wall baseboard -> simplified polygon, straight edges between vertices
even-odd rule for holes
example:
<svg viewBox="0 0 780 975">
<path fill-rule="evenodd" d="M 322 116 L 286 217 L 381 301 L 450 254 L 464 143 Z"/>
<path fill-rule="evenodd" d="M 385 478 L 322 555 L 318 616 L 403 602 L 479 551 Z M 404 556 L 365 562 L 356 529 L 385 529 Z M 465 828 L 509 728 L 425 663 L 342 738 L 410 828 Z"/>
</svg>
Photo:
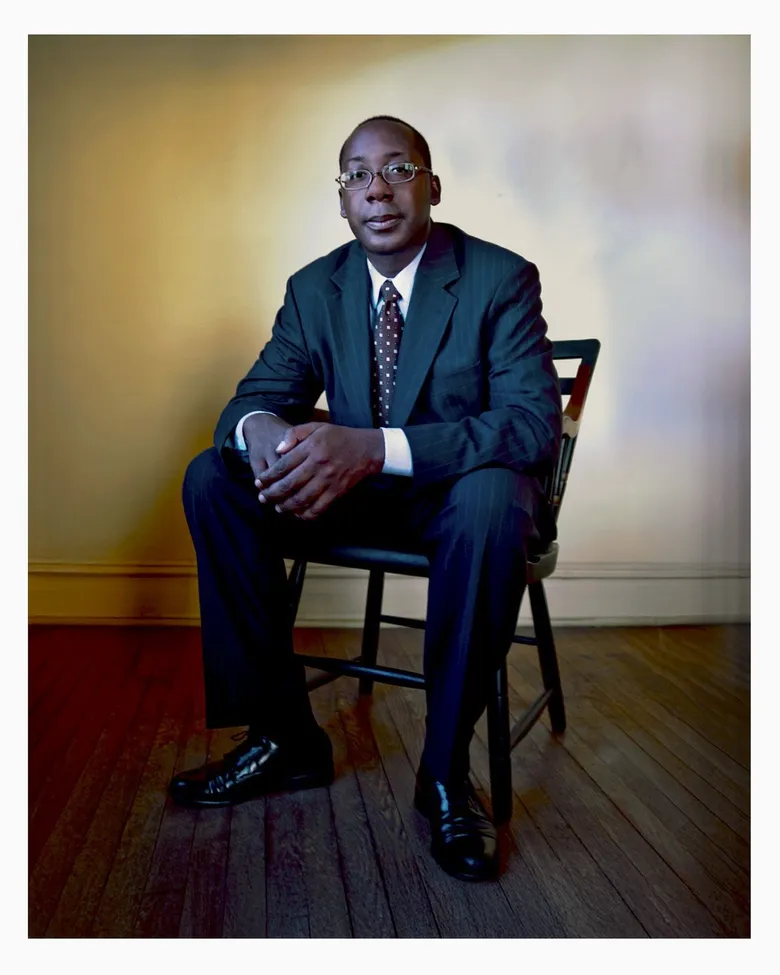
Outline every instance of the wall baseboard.
<svg viewBox="0 0 780 975">
<path fill-rule="evenodd" d="M 750 615 L 749 567 L 742 565 L 651 564 L 640 563 L 560 563 L 554 576 L 545 585 L 551 616 L 555 625 L 656 625 L 748 622 Z M 28 605 L 30 622 L 52 624 L 199 625 L 196 566 L 189 563 L 131 564 L 33 562 L 28 566 Z M 362 627 L 368 573 L 364 571 L 311 564 L 308 569 L 296 625 L 304 627 Z M 425 615 L 427 580 L 388 574 L 385 581 L 384 613 L 423 619 Z M 525 600 L 517 625 L 528 626 L 530 611 Z"/>
</svg>

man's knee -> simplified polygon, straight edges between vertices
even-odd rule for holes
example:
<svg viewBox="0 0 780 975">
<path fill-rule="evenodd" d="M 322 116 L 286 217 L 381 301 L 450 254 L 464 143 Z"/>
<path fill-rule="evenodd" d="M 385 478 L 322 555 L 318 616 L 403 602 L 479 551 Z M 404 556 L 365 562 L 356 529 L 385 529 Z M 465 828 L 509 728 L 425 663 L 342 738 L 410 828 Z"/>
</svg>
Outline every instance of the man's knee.
<svg viewBox="0 0 780 975">
<path fill-rule="evenodd" d="M 216 448 L 212 447 L 197 455 L 189 464 L 185 473 L 182 490 L 185 507 L 189 504 L 196 505 L 201 502 L 211 499 L 229 477 Z"/>
<path fill-rule="evenodd" d="M 463 532 L 494 535 L 500 538 L 506 534 L 527 536 L 533 534 L 535 503 L 533 486 L 529 478 L 507 468 L 494 467 L 475 470 L 459 478 L 450 491 L 448 501 L 453 508 L 453 513 Z"/>
<path fill-rule="evenodd" d="M 197 455 L 187 467 L 182 488 L 182 495 L 184 510 L 190 524 L 204 516 L 208 518 L 217 511 L 242 511 L 250 513 L 253 519 L 264 520 L 272 516 L 273 508 L 259 503 L 257 490 L 254 486 L 252 472 L 248 465 L 232 467 L 226 464 L 216 449 L 212 447 Z"/>
</svg>

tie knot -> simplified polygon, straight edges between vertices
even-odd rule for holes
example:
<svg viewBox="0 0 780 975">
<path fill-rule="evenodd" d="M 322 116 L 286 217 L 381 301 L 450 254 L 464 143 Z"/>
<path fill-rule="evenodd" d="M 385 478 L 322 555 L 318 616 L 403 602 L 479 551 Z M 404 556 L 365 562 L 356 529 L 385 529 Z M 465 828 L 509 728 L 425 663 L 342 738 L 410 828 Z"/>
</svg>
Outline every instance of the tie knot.
<svg viewBox="0 0 780 975">
<path fill-rule="evenodd" d="M 401 296 L 393 284 L 391 280 L 387 279 L 383 284 L 380 291 L 382 298 L 386 301 L 401 300 Z"/>
</svg>

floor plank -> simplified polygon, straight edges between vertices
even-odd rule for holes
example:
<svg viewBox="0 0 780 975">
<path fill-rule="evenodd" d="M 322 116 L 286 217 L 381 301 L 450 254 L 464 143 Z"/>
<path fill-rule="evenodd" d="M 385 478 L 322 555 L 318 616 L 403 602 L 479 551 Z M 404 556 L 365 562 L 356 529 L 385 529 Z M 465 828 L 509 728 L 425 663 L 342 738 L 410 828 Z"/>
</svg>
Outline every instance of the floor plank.
<svg viewBox="0 0 780 975">
<path fill-rule="evenodd" d="M 733 864 L 746 871 L 749 867 L 749 822 L 745 816 L 703 778 L 680 760 L 677 755 L 640 725 L 631 711 L 615 697 L 606 695 L 594 681 L 572 701 L 579 714 L 584 712 L 589 727 L 626 753 L 667 797 L 701 829 Z"/>
<path fill-rule="evenodd" d="M 107 721 L 92 755 L 77 781 L 65 807 L 44 844 L 31 872 L 29 890 L 30 916 L 30 937 L 41 937 L 47 930 L 61 894 L 71 875 L 74 863 L 83 845 L 95 812 L 118 758 L 143 695 L 144 687 L 139 680 L 128 680 L 118 706 Z"/>
<path fill-rule="evenodd" d="M 711 813 L 705 804 L 674 778 L 623 729 L 620 713 L 608 707 L 594 703 L 589 693 L 581 693 L 571 698 L 568 709 L 570 720 L 585 743 L 607 764 L 619 768 L 623 778 L 645 802 L 677 835 L 690 851 L 712 867 L 726 886 L 736 878 L 735 865 L 728 852 L 746 858 L 747 844 L 724 823 Z M 532 679 L 530 663 L 516 660 L 516 664 L 526 678 Z M 745 879 L 742 873 L 739 884 Z"/>
<path fill-rule="evenodd" d="M 709 833 L 738 865 L 746 869 L 749 863 L 749 822 L 746 816 L 728 799 L 710 784 L 704 776 L 682 760 L 674 746 L 680 746 L 679 738 L 672 741 L 663 734 L 663 730 L 653 726 L 652 719 L 643 725 L 642 717 L 626 698 L 618 693 L 606 694 L 602 683 L 588 676 L 578 692 L 577 699 L 585 699 L 591 702 L 597 711 L 629 737 L 671 777 L 677 785 L 667 789 L 669 795 L 680 797 L 680 787 L 694 795 L 719 822 L 729 827 L 727 834 L 714 822 Z"/>
<path fill-rule="evenodd" d="M 719 887 L 699 860 L 690 853 L 667 823 L 650 809 L 647 802 L 650 784 L 634 778 L 635 789 L 625 781 L 624 776 L 630 777 L 629 764 L 613 753 L 602 759 L 589 745 L 582 732 L 581 710 L 570 706 L 569 710 L 574 712 L 563 740 L 563 747 L 622 815 L 637 831 L 657 857 L 681 879 L 702 904 L 706 905 L 721 922 L 725 931 L 733 936 L 746 933 L 741 927 L 747 923 L 745 905 L 736 902 L 732 892 L 726 888 Z M 529 701 L 535 689 L 526 682 L 518 669 L 510 663 L 511 685 Z M 689 909 L 702 920 L 701 912 L 683 895 L 678 885 L 674 884 L 678 898 L 686 901 Z M 713 869 L 713 859 L 707 859 L 708 868 Z M 600 750 L 608 747 L 608 739 Z M 658 871 L 659 863 L 653 866 Z"/>
<path fill-rule="evenodd" d="M 59 720 L 46 741 L 42 742 L 37 755 L 30 758 L 29 769 L 30 782 L 28 812 L 30 824 L 28 850 L 31 868 L 36 864 L 42 848 L 63 811 L 79 779 L 96 747 L 101 734 L 118 706 L 118 687 L 132 681 L 132 657 L 117 651 L 110 666 L 104 667 L 100 683 L 88 685 L 87 696 L 80 694 L 81 702 L 74 702 L 74 719 L 66 725 Z M 64 742 L 68 748 L 63 755 Z"/>
<path fill-rule="evenodd" d="M 178 937 L 197 813 L 192 810 L 178 806 L 166 797 L 160 824 L 156 834 L 154 847 L 134 930 L 134 937 Z M 196 686 L 192 667 L 193 679 L 184 687 L 183 733 L 179 740 L 174 773 L 203 764 L 206 758 L 206 741 L 201 688 Z"/>
<path fill-rule="evenodd" d="M 358 938 L 396 937 L 396 933 L 385 886 L 355 768 L 350 759 L 347 739 L 340 717 L 341 708 L 348 706 L 345 695 L 349 686 L 346 681 L 335 681 L 315 690 L 311 696 L 315 716 L 329 734 L 334 751 L 335 780 L 329 791 L 334 831 L 344 896 L 348 912 L 351 936 Z M 296 649 L 303 653 L 327 655 L 330 645 L 316 629 L 296 630 Z"/>
<path fill-rule="evenodd" d="M 430 857 L 428 824 L 413 807 L 414 782 L 424 737 L 424 694 L 414 690 L 376 685 L 373 698 L 360 698 L 355 680 L 343 678 L 311 693 L 314 713 L 333 741 L 337 781 L 328 789 L 265 797 L 230 809 L 198 811 L 176 807 L 167 796 L 169 777 L 234 747 L 231 728 L 212 733 L 205 728 L 199 634 L 194 628 L 34 627 L 30 630 L 30 937 L 288 937 L 293 938 L 750 937 L 750 631 L 745 627 L 561 629 L 556 633 L 569 722 L 565 736 L 554 738 L 545 715 L 513 752 L 513 817 L 500 831 L 502 874 L 496 883 L 467 885 L 447 876 Z M 509 656 L 509 708 L 515 718 L 539 687 L 534 648 L 514 647 Z M 296 630 L 298 651 L 349 656 L 359 653 L 359 630 Z M 380 656 L 390 664 L 420 667 L 423 635 L 419 630 L 383 629 Z M 484 717 L 472 743 L 472 777 L 488 808 L 490 786 Z"/>
<path fill-rule="evenodd" d="M 186 712 L 184 699 L 186 689 L 179 683 L 164 704 L 163 714 L 133 803 L 92 925 L 92 934 L 97 937 L 129 938 L 133 935 L 150 868 L 165 805 L 167 786 L 173 774 Z"/>
<path fill-rule="evenodd" d="M 575 697 L 582 684 L 577 678 L 578 673 L 588 673 L 591 683 L 598 683 L 610 697 L 620 702 L 636 720 L 684 762 L 690 769 L 694 770 L 744 814 L 749 814 L 749 775 L 718 748 L 706 740 L 689 721 L 684 720 L 688 712 L 668 707 L 646 694 L 643 685 L 627 678 L 623 671 L 614 666 L 608 648 L 621 638 L 605 630 L 600 642 L 597 633 L 579 631 L 576 635 L 571 656 L 575 662 L 573 670 L 569 665 L 569 648 L 567 638 L 559 639 L 562 669 L 568 697 Z M 749 721 L 745 717 L 746 731 Z"/>
<path fill-rule="evenodd" d="M 110 870 L 159 724 L 164 688 L 160 683 L 149 683 L 146 687 L 140 707 L 125 740 L 123 748 L 93 815 L 84 843 L 75 860 L 47 931 L 48 937 L 85 938 L 88 934 Z"/>
<path fill-rule="evenodd" d="M 742 717 L 729 711 L 711 690 L 706 694 L 691 682 L 671 672 L 651 655 L 642 653 L 647 647 L 647 635 L 623 632 L 618 650 L 611 650 L 610 654 L 624 678 L 642 689 L 643 696 L 651 699 L 674 713 L 685 715 L 685 722 L 693 726 L 702 737 L 721 753 L 724 766 L 729 767 L 739 785 L 744 785 L 750 780 L 746 769 L 749 764 L 749 740 Z"/>
<path fill-rule="evenodd" d="M 411 845 L 391 781 L 391 777 L 399 759 L 407 761 L 399 737 L 384 725 L 381 746 L 376 736 L 376 729 L 371 720 L 372 703 L 358 698 L 354 681 L 343 681 L 343 686 L 355 691 L 352 705 L 343 707 L 340 716 L 349 759 L 356 771 L 357 780 L 366 813 L 377 860 L 397 936 L 401 938 L 434 938 L 439 936 L 439 930 L 414 850 Z M 381 699 L 384 688 L 378 688 L 377 698 Z"/>
<path fill-rule="evenodd" d="M 306 868 L 301 834 L 302 824 L 302 813 L 301 804 L 296 794 L 269 796 L 266 801 L 266 877 L 267 899 L 267 935 L 272 938 L 310 937 L 308 902 L 304 873 Z"/>
<path fill-rule="evenodd" d="M 396 774 L 399 781 L 404 783 L 402 795 L 407 801 L 398 803 L 403 816 L 409 823 L 409 832 L 413 836 L 424 880 L 428 889 L 437 922 L 443 937 L 518 937 L 531 935 L 524 925 L 526 917 L 515 912 L 505 889 L 500 882 L 476 886 L 455 881 L 441 870 L 429 855 L 429 827 L 424 818 L 410 807 L 414 788 L 414 778 L 420 763 L 424 734 L 424 696 L 420 690 L 389 688 L 375 712 L 377 719 L 386 713 L 403 742 L 407 761 L 398 763 Z M 408 666 L 407 659 L 396 658 L 396 665 Z M 384 650 L 383 659 L 393 662 L 393 655 Z M 388 633 L 382 647 L 388 647 L 393 634 Z M 374 721 L 375 735 L 380 726 Z"/>
<path fill-rule="evenodd" d="M 533 783 L 518 781 L 518 772 L 516 768 L 513 779 L 514 794 L 513 814 L 509 826 L 516 851 L 537 883 L 536 903 L 541 897 L 549 906 L 549 912 L 559 920 L 559 936 L 586 937 L 643 937 L 647 933 L 591 856 L 542 792 Z M 485 722 L 481 721 L 471 749 L 473 776 L 485 791 L 489 791 L 490 781 Z M 393 634 L 384 643 L 395 641 L 403 651 L 397 657 L 397 666 L 419 671 L 422 655 L 422 641 L 419 634 Z M 549 928 L 529 928 L 526 921 L 521 936 L 550 937 Z M 410 699 L 420 726 L 424 720 L 422 695 Z M 520 871 L 508 870 L 511 876 Z M 531 787 L 522 789 L 524 783 Z"/>
<path fill-rule="evenodd" d="M 267 907 L 266 903 L 265 828 L 266 805 L 264 799 L 237 805 L 232 811 L 230 841 L 225 886 L 223 936 L 234 938 L 265 938 L 266 934 Z"/>
</svg>

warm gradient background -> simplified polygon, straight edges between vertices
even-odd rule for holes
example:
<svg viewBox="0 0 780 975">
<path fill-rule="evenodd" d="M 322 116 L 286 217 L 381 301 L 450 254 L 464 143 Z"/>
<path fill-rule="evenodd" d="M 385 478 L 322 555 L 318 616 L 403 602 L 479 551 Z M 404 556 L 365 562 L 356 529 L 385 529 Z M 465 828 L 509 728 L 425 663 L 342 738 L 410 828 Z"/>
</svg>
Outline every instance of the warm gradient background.
<svg viewBox="0 0 780 975">
<path fill-rule="evenodd" d="M 268 337 L 288 274 L 350 238 L 338 211 L 335 178 L 339 145 L 358 121 L 377 112 L 403 116 L 427 135 L 444 192 L 436 217 L 519 252 L 539 265 L 551 338 L 599 337 L 604 345 L 561 522 L 562 567 L 598 565 L 642 583 L 642 574 L 721 579 L 746 574 L 748 551 L 749 163 L 749 40 L 730 36 L 62 37 L 30 38 L 29 191 L 30 512 L 31 614 L 47 615 L 59 573 L 127 568 L 129 593 L 137 575 L 172 572 L 195 561 L 178 499 L 182 474 L 193 453 L 209 445 L 216 416 Z M 148 593 L 124 615 L 167 615 Z"/>
</svg>

